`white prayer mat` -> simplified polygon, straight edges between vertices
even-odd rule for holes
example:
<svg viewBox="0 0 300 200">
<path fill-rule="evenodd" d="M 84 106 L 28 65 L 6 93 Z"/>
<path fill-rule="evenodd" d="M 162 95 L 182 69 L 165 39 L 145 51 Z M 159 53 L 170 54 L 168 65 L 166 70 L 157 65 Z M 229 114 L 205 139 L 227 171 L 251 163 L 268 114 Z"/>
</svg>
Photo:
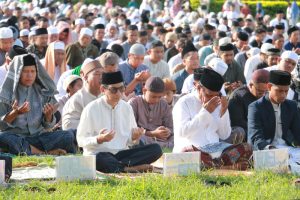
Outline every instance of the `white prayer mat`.
<svg viewBox="0 0 300 200">
<path fill-rule="evenodd" d="M 38 166 L 34 167 L 18 168 L 14 168 L 12 172 L 12 175 L 10 179 L 16 181 L 26 180 L 35 179 L 39 179 L 43 180 L 50 179 L 55 179 L 56 175 L 55 174 L 55 169 L 52 168 L 47 166 L 41 167 L 37 167 Z"/>
</svg>

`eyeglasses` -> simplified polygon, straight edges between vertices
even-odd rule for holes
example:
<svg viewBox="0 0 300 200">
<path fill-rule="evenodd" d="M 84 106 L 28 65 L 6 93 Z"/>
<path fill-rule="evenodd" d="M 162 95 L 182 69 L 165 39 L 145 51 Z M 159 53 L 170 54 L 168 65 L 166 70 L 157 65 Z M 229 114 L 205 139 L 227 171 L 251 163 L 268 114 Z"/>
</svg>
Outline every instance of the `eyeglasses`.
<svg viewBox="0 0 300 200">
<path fill-rule="evenodd" d="M 122 93 L 125 91 L 125 87 L 123 86 L 119 86 L 121 87 L 106 87 L 106 89 L 108 89 L 112 94 L 116 94 L 119 90 L 121 94 Z"/>
</svg>

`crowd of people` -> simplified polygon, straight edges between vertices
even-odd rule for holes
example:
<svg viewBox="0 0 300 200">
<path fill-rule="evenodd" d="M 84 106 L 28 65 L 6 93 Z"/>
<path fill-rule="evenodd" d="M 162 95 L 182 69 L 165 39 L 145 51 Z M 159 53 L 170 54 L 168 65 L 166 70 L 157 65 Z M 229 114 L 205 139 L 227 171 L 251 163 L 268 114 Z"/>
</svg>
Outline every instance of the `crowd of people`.
<svg viewBox="0 0 300 200">
<path fill-rule="evenodd" d="M 0 1 L 1 14 L 0 21 L 0 151 L 18 155 L 59 155 L 80 153 L 96 156 L 96 169 L 103 172 L 126 172 L 151 170 L 150 164 L 161 157 L 163 148 L 172 149 L 173 152 L 189 152 L 200 151 L 203 166 L 208 167 L 243 170 L 250 167 L 253 150 L 288 148 L 290 155 L 290 163 L 300 163 L 300 79 L 298 63 L 300 51 L 300 26 L 298 19 L 286 20 L 283 10 L 277 10 L 275 19 L 263 12 L 253 16 L 247 5 L 235 0 L 227 0 L 218 14 L 205 10 L 192 10 L 188 1 L 178 0 L 166 0 L 162 6 L 160 1 L 143 0 L 140 6 L 133 0 L 124 8 L 113 5 L 113 1 L 107 0 L 105 5 L 87 5 L 81 2 L 74 4 L 68 1 L 55 3 L 43 1 L 24 2 L 14 1 Z M 219 155 L 207 153 L 206 149 L 219 151 L 221 147 L 222 151 Z M 294 14 L 297 5 L 294 1 L 291 7 Z"/>
</svg>

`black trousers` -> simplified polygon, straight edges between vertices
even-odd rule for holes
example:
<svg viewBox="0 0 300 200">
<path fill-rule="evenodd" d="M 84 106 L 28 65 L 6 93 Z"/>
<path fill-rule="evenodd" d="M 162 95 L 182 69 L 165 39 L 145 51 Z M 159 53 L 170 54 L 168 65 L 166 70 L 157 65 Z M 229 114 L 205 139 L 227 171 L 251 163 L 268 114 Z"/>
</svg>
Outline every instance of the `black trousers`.
<svg viewBox="0 0 300 200">
<path fill-rule="evenodd" d="M 124 168 L 127 167 L 140 165 L 145 164 L 149 164 L 155 161 L 159 158 L 161 157 L 162 153 L 161 147 L 157 144 L 151 144 L 147 145 L 141 146 L 131 149 L 119 151 L 117 154 L 113 154 L 108 152 L 101 152 L 96 155 L 96 169 L 99 171 L 106 173 L 115 173 L 124 172 Z"/>
</svg>

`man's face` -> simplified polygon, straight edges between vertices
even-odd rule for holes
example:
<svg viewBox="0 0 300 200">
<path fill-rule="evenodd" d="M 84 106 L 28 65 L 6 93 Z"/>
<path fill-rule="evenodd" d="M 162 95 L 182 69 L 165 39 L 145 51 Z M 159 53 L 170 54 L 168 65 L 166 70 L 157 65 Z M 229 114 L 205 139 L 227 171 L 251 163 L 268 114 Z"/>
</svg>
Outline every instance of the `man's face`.
<svg viewBox="0 0 300 200">
<path fill-rule="evenodd" d="M 36 36 L 35 37 L 35 45 L 39 46 L 40 47 L 46 47 L 48 42 L 48 34 L 44 34 Z"/>
<path fill-rule="evenodd" d="M 57 49 L 54 51 L 55 57 L 55 64 L 60 66 L 62 64 L 65 59 L 65 51 L 63 50 Z"/>
<path fill-rule="evenodd" d="M 49 43 L 56 41 L 59 39 L 59 35 L 57 34 L 52 34 L 48 36 L 49 38 Z"/>
<path fill-rule="evenodd" d="M 39 21 L 38 23 L 38 27 L 41 28 L 48 28 L 48 22 L 44 21 Z"/>
<path fill-rule="evenodd" d="M 33 65 L 31 66 L 27 66 L 23 67 L 20 77 L 20 84 L 26 87 L 28 87 L 32 86 L 36 79 L 37 74 L 36 67 L 37 66 Z"/>
<path fill-rule="evenodd" d="M 148 37 L 146 36 L 139 36 L 138 42 L 144 45 L 146 45 L 148 41 Z"/>
<path fill-rule="evenodd" d="M 30 25 L 29 20 L 25 19 L 26 20 L 23 20 L 19 22 L 20 30 L 27 29 L 29 30 L 30 29 Z"/>
<path fill-rule="evenodd" d="M 268 90 L 267 83 L 255 83 L 251 81 L 249 85 L 249 87 L 251 94 L 257 98 L 257 99 L 265 95 L 266 91 Z"/>
<path fill-rule="evenodd" d="M 160 100 L 164 95 L 163 91 L 162 93 L 160 93 L 152 92 L 144 88 L 143 91 L 145 99 L 145 101 L 149 104 L 154 104 L 159 103 Z"/>
<path fill-rule="evenodd" d="M 83 35 L 79 37 L 79 42 L 82 47 L 86 47 L 91 43 L 92 37 L 88 35 Z"/>
<path fill-rule="evenodd" d="M 176 92 L 177 91 L 173 91 L 169 90 L 170 91 L 165 91 L 165 94 L 163 98 L 170 104 L 171 103 L 172 103 L 174 95 Z"/>
<path fill-rule="evenodd" d="M 236 44 L 237 48 L 242 49 L 243 47 L 248 45 L 248 40 L 244 41 L 239 39 L 238 38 Z"/>
<path fill-rule="evenodd" d="M 128 30 L 127 34 L 128 40 L 128 42 L 132 44 L 137 42 L 138 36 L 138 31 L 136 30 Z"/>
<path fill-rule="evenodd" d="M 258 42 L 262 42 L 266 35 L 266 33 L 260 33 L 256 35 L 256 39 Z"/>
<path fill-rule="evenodd" d="M 143 63 L 144 59 L 144 55 L 140 55 L 128 54 L 128 57 L 130 65 L 134 68 L 136 68 Z"/>
<path fill-rule="evenodd" d="M 5 52 L 8 52 L 11 48 L 13 44 L 14 41 L 13 38 L 7 38 L 5 39 L 0 39 L 0 49 Z"/>
<path fill-rule="evenodd" d="M 270 83 L 268 83 L 269 96 L 271 100 L 272 100 L 276 103 L 279 104 L 284 102 L 287 96 L 289 88 L 289 86 L 286 86 L 274 85 Z"/>
<path fill-rule="evenodd" d="M 267 63 L 269 67 L 270 66 L 277 65 L 280 57 L 279 55 L 269 55 L 267 59 Z"/>
<path fill-rule="evenodd" d="M 290 40 L 292 43 L 296 43 L 299 42 L 299 31 L 296 31 L 292 32 L 290 36 Z"/>
<path fill-rule="evenodd" d="M 118 84 L 113 84 L 109 85 L 106 87 L 102 86 L 102 90 L 106 96 L 108 101 L 109 102 L 113 104 L 114 104 L 119 102 L 125 90 L 125 87 L 123 83 L 116 83 Z"/>
<path fill-rule="evenodd" d="M 217 31 L 218 30 L 214 29 L 212 30 L 208 30 L 207 33 L 214 39 L 216 39 Z"/>
<path fill-rule="evenodd" d="M 220 96 L 220 92 L 212 91 L 203 86 L 202 86 L 198 83 L 196 83 L 196 87 L 202 102 L 204 104 L 206 103 L 214 97 L 216 96 Z"/>
<path fill-rule="evenodd" d="M 86 82 L 88 83 L 89 87 L 95 90 L 100 90 L 100 88 L 103 70 L 102 68 L 98 68 L 88 73 L 85 77 Z"/>
<path fill-rule="evenodd" d="M 105 32 L 104 29 L 97 29 L 95 32 L 95 39 L 99 41 L 100 42 L 102 42 L 104 37 Z"/>
<path fill-rule="evenodd" d="M 81 89 L 83 85 L 83 81 L 81 79 L 77 79 L 74 85 L 73 86 L 69 86 L 68 88 L 70 97 L 71 96 L 74 95 L 77 91 Z"/>
<path fill-rule="evenodd" d="M 279 70 L 287 71 L 287 72 L 291 73 L 294 69 L 296 65 L 296 62 L 294 60 L 287 58 L 285 59 L 281 59 L 279 63 Z"/>
<path fill-rule="evenodd" d="M 284 29 L 274 29 L 274 34 L 278 34 L 282 35 L 284 33 Z"/>
<path fill-rule="evenodd" d="M 187 56 L 185 56 L 184 60 L 183 58 L 183 63 L 186 67 L 188 69 L 193 70 L 198 68 L 199 66 L 199 57 L 197 52 L 189 52 Z"/>
<path fill-rule="evenodd" d="M 280 39 L 274 41 L 274 44 L 275 48 L 280 49 L 280 51 L 283 47 L 284 42 L 284 38 L 280 38 Z"/>
<path fill-rule="evenodd" d="M 90 16 L 85 19 L 86 25 L 87 27 L 91 25 L 92 21 L 92 16 Z"/>
<path fill-rule="evenodd" d="M 165 44 L 167 49 L 171 48 L 175 45 L 175 41 L 171 39 L 169 39 L 165 42 L 168 42 Z"/>
<path fill-rule="evenodd" d="M 221 59 L 227 64 L 230 65 L 228 64 L 232 64 L 234 57 L 234 51 L 223 51 L 225 52 L 221 52 L 220 55 Z"/>
<path fill-rule="evenodd" d="M 62 41 L 66 40 L 68 37 L 69 33 L 67 32 L 60 32 L 59 35 L 59 40 Z"/>
<path fill-rule="evenodd" d="M 150 59 L 156 63 L 162 60 L 164 55 L 164 47 L 156 47 L 154 48 L 153 48 L 149 50 L 150 54 Z"/>
</svg>

